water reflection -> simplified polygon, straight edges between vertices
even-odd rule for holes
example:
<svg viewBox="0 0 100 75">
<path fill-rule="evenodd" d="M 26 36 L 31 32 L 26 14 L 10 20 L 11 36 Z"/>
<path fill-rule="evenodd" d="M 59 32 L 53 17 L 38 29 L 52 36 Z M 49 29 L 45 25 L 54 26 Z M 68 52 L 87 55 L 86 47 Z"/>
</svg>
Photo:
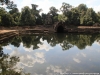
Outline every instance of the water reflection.
<svg viewBox="0 0 100 75">
<path fill-rule="evenodd" d="M 99 60 L 100 54 L 100 46 L 99 42 L 100 38 L 100 34 L 67 34 L 69 35 L 63 34 L 42 34 L 38 35 L 23 35 L 17 36 L 1 44 L 0 45 L 0 69 L 0 73 L 4 75 L 10 75 L 12 72 L 12 75 L 18 75 L 22 74 L 27 75 L 60 75 L 63 73 L 99 73 L 100 71 L 100 58 Z"/>
<path fill-rule="evenodd" d="M 21 42 L 22 42 L 25 47 L 30 48 L 32 44 L 33 46 L 33 50 L 38 49 L 39 48 L 38 44 L 42 44 L 41 40 L 40 39 L 44 40 L 42 41 L 46 40 L 49 45 L 53 47 L 57 45 L 57 44 L 61 44 L 60 45 L 62 48 L 62 50 L 67 50 L 73 47 L 74 46 L 76 46 L 80 49 L 85 49 L 86 46 L 90 46 L 95 42 L 93 41 L 98 41 L 99 43 L 100 38 L 100 34 L 71 34 L 65 35 L 67 34 L 48 34 L 46 35 L 22 35 L 24 36 L 20 35 L 22 36 L 17 36 L 12 39 L 11 39 L 7 42 L 6 43 L 2 43 L 0 46 L 0 50 L 2 50 L 2 46 L 5 46 L 9 44 L 7 43 L 10 43 L 16 47 L 19 47 Z"/>
<path fill-rule="evenodd" d="M 2 51 L 0 51 L 0 74 L 3 75 L 12 75 L 10 74 L 15 75 L 20 75 L 20 71 L 15 71 L 17 70 L 15 66 L 17 63 L 17 62 L 21 61 L 19 59 L 19 57 L 13 56 L 7 55 L 9 54 L 4 54 L 4 52 Z"/>
</svg>

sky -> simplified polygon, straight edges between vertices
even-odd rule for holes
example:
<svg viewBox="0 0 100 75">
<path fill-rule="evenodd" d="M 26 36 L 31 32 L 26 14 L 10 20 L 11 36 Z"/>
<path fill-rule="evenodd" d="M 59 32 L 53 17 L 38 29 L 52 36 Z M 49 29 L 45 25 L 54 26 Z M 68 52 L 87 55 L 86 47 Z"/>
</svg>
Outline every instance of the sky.
<svg viewBox="0 0 100 75">
<path fill-rule="evenodd" d="M 10 1 L 14 1 L 15 5 L 16 3 L 18 8 L 21 12 L 21 9 L 25 6 L 29 6 L 31 9 L 31 4 L 35 4 L 39 5 L 38 9 L 42 9 L 43 11 L 41 12 L 46 13 L 48 12 L 50 7 L 53 6 L 57 8 L 57 9 L 61 9 L 60 8 L 63 2 L 65 2 L 75 7 L 82 3 L 86 4 L 87 6 L 87 7 L 91 8 L 92 7 L 96 12 L 100 11 L 100 0 L 12 0 Z"/>
</svg>

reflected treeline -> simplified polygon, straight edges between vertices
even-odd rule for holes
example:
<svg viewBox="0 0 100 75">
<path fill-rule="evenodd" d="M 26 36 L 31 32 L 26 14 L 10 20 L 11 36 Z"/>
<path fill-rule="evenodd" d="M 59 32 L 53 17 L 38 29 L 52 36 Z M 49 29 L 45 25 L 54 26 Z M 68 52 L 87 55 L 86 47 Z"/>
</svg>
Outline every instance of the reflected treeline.
<svg viewBox="0 0 100 75">
<path fill-rule="evenodd" d="M 1 49 L 0 54 L 0 75 L 20 75 L 20 73 L 16 72 L 14 68 L 14 67 L 17 63 L 18 61 L 19 63 L 19 57 L 14 56 L 10 57 L 8 54 L 4 54 L 4 53 Z"/>
<path fill-rule="evenodd" d="M 16 68 L 17 63 L 20 61 L 19 57 L 15 56 L 11 56 L 7 54 L 3 54 L 5 53 L 1 50 L 0 51 L 0 75 L 22 75 L 24 73 L 24 75 L 30 75 L 30 73 L 27 73 L 22 72 L 22 71 L 21 67 L 19 70 L 18 65 Z"/>
<path fill-rule="evenodd" d="M 33 50 L 40 48 L 38 46 L 38 44 L 42 44 L 42 40 L 41 42 L 40 39 L 45 40 L 46 40 L 48 44 L 51 44 L 49 45 L 53 47 L 57 45 L 57 44 L 61 44 L 60 45 L 62 48 L 62 50 L 67 50 L 73 47 L 74 46 L 76 46 L 80 49 L 85 49 L 86 46 L 90 46 L 95 42 L 93 41 L 97 41 L 97 43 L 100 39 L 100 34 L 37 34 L 39 35 L 34 34 L 36 35 L 23 35 L 17 36 L 12 39 L 8 40 L 10 41 L 6 43 L 2 43 L 0 46 L 1 51 L 2 50 L 2 46 L 4 46 L 10 43 L 11 44 L 15 46 L 15 47 L 19 47 L 22 42 L 24 44 L 22 45 L 28 48 L 31 48 L 29 47 L 33 46 Z"/>
</svg>

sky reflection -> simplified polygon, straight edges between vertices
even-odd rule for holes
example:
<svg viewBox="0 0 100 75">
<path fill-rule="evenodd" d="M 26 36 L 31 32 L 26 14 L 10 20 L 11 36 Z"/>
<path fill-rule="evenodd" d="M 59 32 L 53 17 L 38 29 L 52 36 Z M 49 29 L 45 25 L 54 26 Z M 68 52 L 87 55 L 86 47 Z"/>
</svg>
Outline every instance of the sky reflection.
<svg viewBox="0 0 100 75">
<path fill-rule="evenodd" d="M 39 48 L 35 50 L 32 49 L 32 45 L 30 48 L 27 48 L 23 46 L 23 42 L 22 44 L 21 42 L 19 47 L 14 47 L 14 46 L 9 44 L 9 45 L 3 47 L 4 54 L 5 53 L 7 53 L 11 56 L 18 56 L 20 58 L 20 62 L 18 63 L 17 64 L 18 69 L 20 68 L 24 69 L 22 70 L 28 73 L 31 73 L 31 75 L 35 74 L 38 75 L 42 74 L 44 75 L 48 74 L 49 75 L 56 73 L 58 74 L 66 72 L 70 73 L 75 72 L 80 73 L 80 72 L 84 73 L 82 72 L 95 73 L 99 73 L 100 71 L 100 58 L 99 60 L 100 54 L 100 46 L 96 41 L 92 46 L 88 46 L 83 50 L 79 50 L 75 45 L 74 47 L 69 49 L 70 50 L 62 51 L 62 49 L 59 44 L 52 48 L 47 42 L 46 40 L 44 41 L 42 40 L 43 45 L 39 45 Z"/>
<path fill-rule="evenodd" d="M 68 50 L 65 50 L 63 51 L 60 45 L 60 44 L 55 45 L 57 46 L 52 47 L 48 44 L 46 40 L 42 41 L 44 40 L 41 39 L 42 44 L 38 44 L 39 48 L 35 50 L 33 50 L 33 45 L 30 46 L 30 48 L 25 47 L 22 42 L 21 42 L 19 47 L 14 47 L 14 46 L 10 44 L 6 46 L 3 46 L 3 49 L 4 53 L 8 53 L 11 56 L 16 56 L 20 58 L 20 62 L 17 63 L 17 65 L 14 65 L 18 68 L 16 70 L 17 72 L 20 68 L 21 70 L 22 68 L 23 72 L 30 73 L 30 75 L 49 75 L 65 73 L 84 73 L 82 72 L 87 73 L 100 73 L 100 58 L 99 60 L 100 54 L 100 45 L 99 43 L 95 41 L 92 45 L 93 46 L 86 46 L 86 48 L 82 50 L 78 49 L 77 46 L 74 46 Z"/>
</svg>

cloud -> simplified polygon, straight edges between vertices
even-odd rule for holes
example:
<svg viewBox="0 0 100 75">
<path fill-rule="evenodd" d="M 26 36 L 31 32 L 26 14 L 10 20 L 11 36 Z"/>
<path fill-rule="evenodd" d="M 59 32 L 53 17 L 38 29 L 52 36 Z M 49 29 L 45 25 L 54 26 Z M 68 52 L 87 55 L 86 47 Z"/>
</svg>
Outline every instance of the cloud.
<svg viewBox="0 0 100 75">
<path fill-rule="evenodd" d="M 81 53 L 83 57 L 86 57 L 86 54 L 85 53 Z"/>
<path fill-rule="evenodd" d="M 9 46 L 8 46 L 3 47 L 7 50 L 11 50 L 13 49 Z"/>
<path fill-rule="evenodd" d="M 24 48 L 26 47 L 22 48 L 26 51 L 31 52 L 33 51 L 33 45 L 29 48 Z"/>
<path fill-rule="evenodd" d="M 43 50 L 50 51 L 48 50 L 53 49 L 49 46 L 44 44 L 42 45 L 39 44 L 38 47 L 39 45 L 39 50 Z"/>
<path fill-rule="evenodd" d="M 45 13 L 49 12 L 49 8 L 52 6 L 56 7 L 58 10 L 60 8 L 63 2 L 65 2 L 71 4 L 73 5 L 71 6 L 75 6 L 81 4 L 79 3 L 84 3 L 85 4 L 89 7 L 95 8 L 94 9 L 96 12 L 99 11 L 99 7 L 100 7 L 99 5 L 100 1 L 98 0 L 80 0 L 82 1 L 78 0 L 74 1 L 74 2 L 70 0 L 66 1 L 67 0 L 60 0 L 62 1 L 58 0 L 11 0 L 14 1 L 15 4 L 17 4 L 17 6 L 21 12 L 21 8 L 23 8 L 25 6 L 29 6 L 31 9 L 31 4 L 35 4 L 39 5 L 39 10 L 40 8 L 44 10 L 41 12 Z"/>
<path fill-rule="evenodd" d="M 100 12 L 100 5 L 96 6 L 95 5 L 94 9 L 96 12 Z"/>
<path fill-rule="evenodd" d="M 11 56 L 15 56 L 19 57 L 20 61 L 20 65 L 23 64 L 25 66 L 29 67 L 33 67 L 35 63 L 38 63 L 43 64 L 45 62 L 44 53 L 40 52 L 32 53 L 33 54 L 26 52 L 24 52 L 22 53 L 17 50 L 15 50 L 9 55 Z"/>
<path fill-rule="evenodd" d="M 19 5 L 17 5 L 20 11 L 21 11 L 21 7 L 22 8 L 25 6 L 29 6 L 31 9 L 31 4 L 35 4 L 39 5 L 39 8 L 43 9 L 43 12 L 47 13 L 48 12 L 50 7 L 51 7 L 52 3 L 50 0 L 41 0 L 43 1 L 39 0 L 35 0 L 37 1 L 31 0 L 20 0 L 22 1 L 13 0 L 15 4 L 16 3 Z M 20 2 L 20 3 L 19 4 L 19 2 Z"/>
<path fill-rule="evenodd" d="M 63 70 L 60 66 L 56 66 L 50 65 L 51 66 L 47 67 L 46 71 L 48 75 L 57 74 L 66 73 L 71 70 L 66 68 L 64 69 Z"/>
<path fill-rule="evenodd" d="M 20 0 L 22 1 L 17 0 L 13 0 L 16 5 L 17 3 L 17 6 L 20 12 L 22 8 L 26 6 L 29 6 L 31 9 L 31 5 L 33 1 L 31 0 Z"/>
<path fill-rule="evenodd" d="M 43 9 L 43 12 L 47 13 L 48 12 L 50 7 L 51 7 L 53 3 L 49 0 L 40 0 L 42 1 L 37 1 L 36 4 L 40 6 L 38 7 Z"/>
<path fill-rule="evenodd" d="M 34 55 L 39 58 L 44 58 L 44 53 L 42 52 L 36 52 Z"/>
<path fill-rule="evenodd" d="M 98 0 L 87 0 L 86 3 L 89 8 L 93 8 L 95 12 L 96 12 L 100 11 L 100 5 L 98 4 L 100 1 Z"/>
<path fill-rule="evenodd" d="M 78 59 L 77 58 L 73 58 L 74 61 L 78 63 L 82 62 Z"/>
<path fill-rule="evenodd" d="M 41 38 L 40 41 L 44 44 L 40 45 L 42 44 L 38 44 L 39 48 L 37 49 L 41 50 L 44 50 L 49 51 L 50 49 L 54 49 L 46 42 L 48 41 L 43 41 Z"/>
<path fill-rule="evenodd" d="M 94 50 L 90 47 L 92 46 L 86 46 L 86 49 L 89 50 Z"/>
<path fill-rule="evenodd" d="M 100 41 L 95 41 L 94 44 L 100 46 Z"/>
<path fill-rule="evenodd" d="M 100 12 L 100 5 L 96 5 L 98 6 L 93 6 L 95 12 Z"/>
<path fill-rule="evenodd" d="M 91 5 L 92 4 L 96 1 L 98 0 L 87 0 L 86 3 L 87 5 Z"/>
</svg>

